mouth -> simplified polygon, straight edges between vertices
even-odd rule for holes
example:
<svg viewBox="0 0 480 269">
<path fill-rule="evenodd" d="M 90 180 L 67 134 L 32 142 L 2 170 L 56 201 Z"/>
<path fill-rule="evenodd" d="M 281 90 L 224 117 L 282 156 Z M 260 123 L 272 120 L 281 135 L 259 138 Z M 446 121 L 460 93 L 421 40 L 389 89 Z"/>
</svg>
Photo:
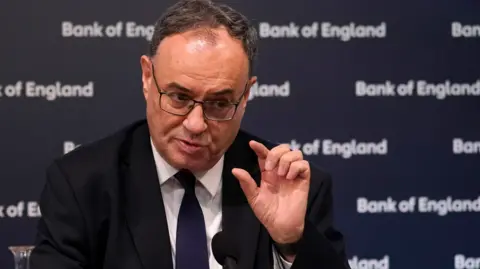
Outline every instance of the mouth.
<svg viewBox="0 0 480 269">
<path fill-rule="evenodd" d="M 190 146 L 198 147 L 202 147 L 207 146 L 205 145 L 191 141 L 180 139 L 178 139 L 182 142 Z"/>
<path fill-rule="evenodd" d="M 185 140 L 181 139 L 177 139 L 179 145 L 182 150 L 188 153 L 192 154 L 197 152 L 201 150 L 206 146 L 204 145 L 190 141 Z"/>
</svg>

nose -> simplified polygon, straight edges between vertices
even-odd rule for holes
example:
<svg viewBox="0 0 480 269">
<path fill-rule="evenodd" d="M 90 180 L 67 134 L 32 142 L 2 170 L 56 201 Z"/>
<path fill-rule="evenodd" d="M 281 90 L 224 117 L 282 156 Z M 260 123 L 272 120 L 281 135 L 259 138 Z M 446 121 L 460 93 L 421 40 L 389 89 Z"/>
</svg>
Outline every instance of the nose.
<svg viewBox="0 0 480 269">
<path fill-rule="evenodd" d="M 196 105 L 193 109 L 187 116 L 187 117 L 183 122 L 184 127 L 190 132 L 193 134 L 199 134 L 205 131 L 207 127 L 203 113 L 203 109 L 201 105 Z"/>
</svg>

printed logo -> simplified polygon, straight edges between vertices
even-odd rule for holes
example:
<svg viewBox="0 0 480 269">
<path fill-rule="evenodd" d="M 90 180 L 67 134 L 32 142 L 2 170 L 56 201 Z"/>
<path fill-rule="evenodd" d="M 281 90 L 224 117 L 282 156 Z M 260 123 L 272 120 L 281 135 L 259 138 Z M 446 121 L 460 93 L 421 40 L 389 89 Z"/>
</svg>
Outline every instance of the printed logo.
<svg viewBox="0 0 480 269">
<path fill-rule="evenodd" d="M 378 25 L 358 25 L 353 22 L 347 25 L 335 25 L 329 22 L 324 22 L 321 27 L 322 37 L 327 38 L 338 39 L 345 42 L 350 41 L 353 39 L 371 39 L 375 38 L 380 39 L 386 38 L 387 34 L 387 25 L 384 21 Z"/>
<path fill-rule="evenodd" d="M 364 214 L 404 213 L 432 213 L 442 217 L 452 213 L 476 213 L 480 212 L 480 196 L 474 199 L 455 199 L 450 196 L 443 199 L 432 199 L 426 196 L 421 196 L 417 197 L 413 196 L 405 200 L 396 200 L 391 197 L 388 197 L 384 200 L 371 200 L 365 197 L 359 197 L 357 200 L 357 213 Z"/>
<path fill-rule="evenodd" d="M 263 97 L 261 98 L 270 97 L 286 97 L 290 96 L 290 83 L 289 81 L 285 81 L 284 83 L 279 85 L 275 84 L 261 84 L 255 83 L 250 89 L 248 100 L 254 100 L 252 99 Z"/>
<path fill-rule="evenodd" d="M 354 156 L 377 155 L 387 155 L 388 151 L 388 140 L 384 138 L 377 142 L 357 141 L 356 139 L 352 139 L 349 141 L 338 142 L 331 139 L 314 139 L 313 142 L 299 143 L 295 139 L 290 142 L 290 148 L 294 150 L 301 150 L 304 155 L 314 155 L 335 156 L 339 156 L 345 159 L 348 159 Z"/>
<path fill-rule="evenodd" d="M 453 153 L 455 155 L 465 155 L 480 154 L 480 141 L 468 141 L 464 140 L 461 138 L 454 138 L 452 143 Z"/>
<path fill-rule="evenodd" d="M 80 24 L 75 24 L 70 21 L 63 21 L 61 24 L 61 33 L 62 37 L 71 38 L 119 38 L 123 37 L 130 38 L 140 38 L 148 40 L 151 40 L 154 30 L 154 25 L 144 25 L 131 21 L 124 22 L 120 21 L 114 24 L 105 25 L 95 21 L 93 23 L 84 25 Z"/>
<path fill-rule="evenodd" d="M 260 38 L 299 38 L 303 37 L 304 38 L 314 38 L 318 36 L 319 25 L 317 21 L 309 25 L 300 26 L 291 21 L 288 25 L 272 25 L 267 22 L 259 22 L 259 34 Z"/>
<path fill-rule="evenodd" d="M 0 218 L 20 218 L 25 217 L 32 218 L 36 218 L 41 216 L 40 208 L 37 202 L 35 201 L 19 201 L 18 203 L 9 205 L 0 205 Z"/>
<path fill-rule="evenodd" d="M 385 38 L 387 34 L 387 25 L 384 21 L 377 25 L 365 25 L 353 23 L 354 22 L 344 25 L 336 25 L 331 22 L 314 22 L 310 24 L 303 25 L 299 25 L 294 22 L 290 22 L 285 25 L 274 25 L 267 22 L 260 22 L 258 28 L 260 38 L 269 38 L 276 39 L 283 38 L 287 39 L 296 38 L 315 38 L 319 37 L 327 39 L 337 39 L 346 42 L 350 41 L 353 39 L 360 39 Z"/>
<path fill-rule="evenodd" d="M 416 81 L 412 80 L 405 83 L 401 83 L 395 84 L 388 80 L 380 83 L 369 83 L 363 80 L 355 81 L 355 96 L 360 97 L 409 97 L 413 96 L 424 97 L 428 97 L 432 96 L 439 100 L 442 100 L 448 97 L 459 96 L 480 96 L 480 79 L 472 83 L 456 83 L 449 80 L 439 83 L 434 83 L 423 80 Z"/>
<path fill-rule="evenodd" d="M 34 81 L 19 81 L 14 84 L 0 85 L 0 98 L 6 99 L 7 98 L 37 98 L 44 99 L 48 101 L 53 101 L 64 98 L 93 98 L 94 94 L 94 83 L 91 81 L 84 85 L 76 84 L 65 84 L 57 80 L 55 83 L 46 85 L 40 84 Z"/>
<path fill-rule="evenodd" d="M 78 147 L 82 145 L 80 144 L 76 144 L 72 141 L 65 141 L 63 144 L 63 151 L 64 153 L 62 154 L 66 154 L 72 151 Z"/>
<path fill-rule="evenodd" d="M 457 38 L 476 38 L 480 37 L 480 25 L 471 25 L 463 24 L 459 22 L 452 22 L 451 27 L 451 33 L 452 37 Z"/>
<path fill-rule="evenodd" d="M 454 257 L 454 261 L 455 269 L 480 269 L 480 257 L 466 257 L 465 255 L 461 254 L 456 254 Z"/>
<path fill-rule="evenodd" d="M 383 258 L 379 259 L 369 258 L 371 259 L 365 258 L 360 258 L 356 256 L 354 256 L 350 259 L 348 261 L 351 268 L 352 269 L 389 269 L 390 267 L 390 257 L 386 254 Z"/>
</svg>

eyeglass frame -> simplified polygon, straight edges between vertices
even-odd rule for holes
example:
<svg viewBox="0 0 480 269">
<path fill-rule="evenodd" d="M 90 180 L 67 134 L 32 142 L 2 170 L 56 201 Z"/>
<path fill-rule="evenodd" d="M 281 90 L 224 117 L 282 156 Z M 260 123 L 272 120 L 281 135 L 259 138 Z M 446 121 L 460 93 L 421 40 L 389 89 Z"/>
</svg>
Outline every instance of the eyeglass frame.
<svg viewBox="0 0 480 269">
<path fill-rule="evenodd" d="M 234 105 L 234 111 L 231 117 L 224 119 L 212 119 L 210 118 L 206 115 L 204 107 L 203 108 L 204 103 L 214 103 L 219 101 L 199 101 L 192 98 L 188 98 L 191 99 L 187 102 L 193 102 L 193 104 L 189 110 L 185 114 L 181 114 L 173 113 L 164 109 L 161 104 L 161 99 L 162 95 L 170 93 L 165 91 L 160 87 L 159 86 L 155 75 L 155 71 L 153 62 L 151 62 L 152 71 L 152 75 L 154 80 L 155 85 L 159 94 L 159 107 L 164 111 L 170 114 L 178 116 L 185 116 L 187 115 L 195 108 L 196 104 L 200 104 L 202 108 L 204 118 L 208 120 L 215 121 L 229 121 L 233 119 L 237 111 L 239 105 L 247 90 L 248 86 L 248 82 L 246 83 L 245 88 L 240 96 L 236 102 L 228 102 L 229 105 Z"/>
</svg>

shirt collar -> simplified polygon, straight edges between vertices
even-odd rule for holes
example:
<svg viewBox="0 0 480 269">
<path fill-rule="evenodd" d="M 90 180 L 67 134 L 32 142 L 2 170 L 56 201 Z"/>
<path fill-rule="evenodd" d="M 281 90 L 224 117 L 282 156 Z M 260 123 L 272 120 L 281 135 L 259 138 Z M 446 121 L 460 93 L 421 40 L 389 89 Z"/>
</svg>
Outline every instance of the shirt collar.
<svg viewBox="0 0 480 269">
<path fill-rule="evenodd" d="M 200 183 L 205 187 L 212 197 L 216 195 L 216 194 L 219 189 L 221 180 L 224 161 L 224 156 L 222 156 L 220 160 L 210 169 L 204 172 L 194 173 L 195 176 Z M 152 139 L 150 139 L 158 176 L 159 177 L 160 185 L 164 184 L 168 180 L 172 178 L 179 170 L 173 167 L 164 160 L 156 149 L 153 143 Z"/>
</svg>

